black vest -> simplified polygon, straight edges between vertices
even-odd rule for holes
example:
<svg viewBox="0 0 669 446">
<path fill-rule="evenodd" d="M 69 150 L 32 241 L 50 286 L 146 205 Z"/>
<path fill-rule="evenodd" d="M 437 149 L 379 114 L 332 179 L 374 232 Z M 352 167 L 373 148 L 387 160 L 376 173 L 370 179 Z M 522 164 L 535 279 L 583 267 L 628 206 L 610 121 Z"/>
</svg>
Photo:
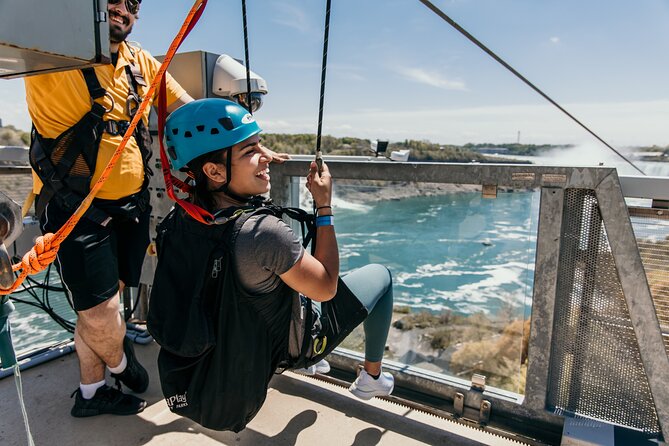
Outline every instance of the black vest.
<svg viewBox="0 0 669 446">
<path fill-rule="evenodd" d="M 247 218 L 255 212 L 266 212 L 265 208 L 244 214 L 224 225 L 207 226 L 190 219 L 181 208 L 175 207 L 159 226 L 157 240 L 158 262 L 150 299 L 148 326 L 150 333 L 161 346 L 158 362 L 161 386 L 169 408 L 177 414 L 187 417 L 208 428 L 239 432 L 254 417 L 264 402 L 269 382 L 277 366 L 286 356 L 294 290 L 283 284 L 270 294 L 252 296 L 239 285 L 232 261 L 236 237 Z"/>
</svg>

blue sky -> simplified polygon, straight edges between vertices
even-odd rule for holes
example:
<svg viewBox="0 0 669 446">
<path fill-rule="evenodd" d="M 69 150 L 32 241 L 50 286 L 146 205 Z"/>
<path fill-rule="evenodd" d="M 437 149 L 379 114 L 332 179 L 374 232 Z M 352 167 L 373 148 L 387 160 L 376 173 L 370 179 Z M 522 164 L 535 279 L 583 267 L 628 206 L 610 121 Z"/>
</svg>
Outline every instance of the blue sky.
<svg viewBox="0 0 669 446">
<path fill-rule="evenodd" d="M 515 142 L 534 143 L 599 144 L 589 135 L 416 0 L 333 0 L 323 130 L 325 134 L 396 140 L 423 139 L 446 144 Z M 434 0 L 437 6 L 615 147 L 669 143 L 669 3 L 665 0 L 640 0 L 636 2 L 617 0 Z M 256 117 L 265 131 L 284 133 L 316 133 L 325 0 L 247 0 L 252 70 L 267 79 L 270 92 Z M 203 50 L 243 58 L 241 1 L 210 0 L 204 15 L 182 47 L 182 51 Z M 192 3 L 174 0 L 145 0 L 132 37 L 156 56 L 165 52 Z M 28 129 L 22 80 L 0 81 L 0 116 L 4 123 Z"/>
</svg>

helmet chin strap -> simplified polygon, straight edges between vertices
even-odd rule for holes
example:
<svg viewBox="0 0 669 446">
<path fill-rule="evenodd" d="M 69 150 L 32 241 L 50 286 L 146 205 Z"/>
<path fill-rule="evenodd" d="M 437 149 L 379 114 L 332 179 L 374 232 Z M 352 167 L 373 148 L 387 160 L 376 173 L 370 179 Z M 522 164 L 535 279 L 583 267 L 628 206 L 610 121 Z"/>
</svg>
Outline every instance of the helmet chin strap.
<svg viewBox="0 0 669 446">
<path fill-rule="evenodd" d="M 231 191 L 228 186 L 229 186 L 229 182 L 227 182 L 218 188 L 213 190 L 213 192 L 220 192 L 224 193 L 229 197 L 236 201 L 243 203 L 245 203 L 249 201 L 252 197 L 243 197 Z"/>
<path fill-rule="evenodd" d="M 235 193 L 229 189 L 229 185 L 231 180 L 231 170 L 232 172 L 231 159 L 232 157 L 231 150 L 228 150 L 228 155 L 226 158 L 226 180 L 224 184 L 217 188 L 212 191 L 215 192 L 222 192 L 224 193 L 234 200 L 243 203 L 247 202 L 253 197 L 243 197 Z"/>
</svg>

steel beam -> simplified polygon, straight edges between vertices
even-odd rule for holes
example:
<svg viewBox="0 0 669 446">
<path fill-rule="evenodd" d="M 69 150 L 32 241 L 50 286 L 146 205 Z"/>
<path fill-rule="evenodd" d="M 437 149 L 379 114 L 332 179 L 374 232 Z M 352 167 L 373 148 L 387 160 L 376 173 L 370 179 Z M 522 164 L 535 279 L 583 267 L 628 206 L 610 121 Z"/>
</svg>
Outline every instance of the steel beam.
<svg viewBox="0 0 669 446">
<path fill-rule="evenodd" d="M 617 173 L 613 172 L 598 185 L 595 190 L 610 247 L 639 347 L 641 359 L 646 373 L 657 413 L 659 424 L 665 438 L 669 435 L 669 358 L 665 349 L 659 322 L 643 265 L 625 203 Z"/>
</svg>

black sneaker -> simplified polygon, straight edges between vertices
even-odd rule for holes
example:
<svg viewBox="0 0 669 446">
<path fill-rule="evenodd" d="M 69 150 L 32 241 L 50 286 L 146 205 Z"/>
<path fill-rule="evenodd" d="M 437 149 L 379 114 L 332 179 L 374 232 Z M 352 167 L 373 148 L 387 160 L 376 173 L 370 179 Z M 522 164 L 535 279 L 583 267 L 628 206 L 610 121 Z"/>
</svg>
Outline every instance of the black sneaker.
<svg viewBox="0 0 669 446">
<path fill-rule="evenodd" d="M 133 343 L 128 337 L 124 337 L 123 344 L 123 348 L 127 361 L 127 365 L 124 371 L 118 374 L 111 373 L 112 377 L 126 385 L 131 390 L 138 393 L 144 392 L 147 388 L 149 384 L 149 378 L 148 373 L 144 367 L 139 363 L 135 355 Z"/>
<path fill-rule="evenodd" d="M 103 414 L 126 415 L 132 415 L 143 411 L 147 404 L 145 401 L 133 395 L 125 394 L 118 389 L 105 385 L 97 390 L 93 398 L 87 400 L 82 397 L 80 389 L 78 389 L 71 395 L 75 397 L 75 403 L 71 410 L 72 417 L 88 417 Z"/>
</svg>

